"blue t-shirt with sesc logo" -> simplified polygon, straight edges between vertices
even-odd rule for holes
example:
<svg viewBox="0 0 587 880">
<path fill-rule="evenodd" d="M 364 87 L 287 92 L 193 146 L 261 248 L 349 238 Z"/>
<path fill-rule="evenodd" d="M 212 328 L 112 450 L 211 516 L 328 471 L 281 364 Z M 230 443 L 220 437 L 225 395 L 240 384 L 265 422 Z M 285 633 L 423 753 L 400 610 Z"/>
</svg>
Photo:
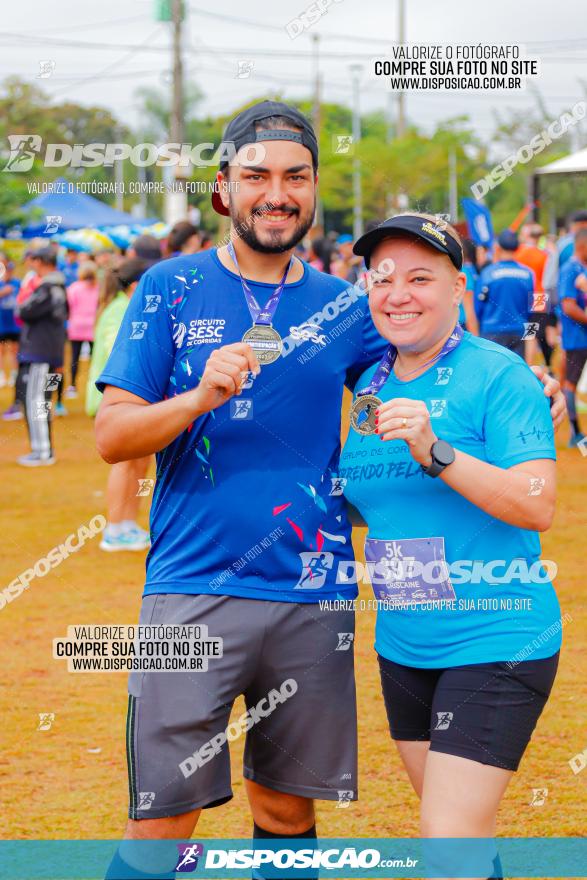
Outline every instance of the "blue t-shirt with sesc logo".
<svg viewBox="0 0 587 880">
<path fill-rule="evenodd" d="M 345 380 L 350 388 L 368 365 L 379 359 L 386 345 L 373 327 L 364 290 L 305 265 L 302 279 L 285 287 L 272 325 L 285 342 L 281 358 L 261 368 L 261 372 L 240 395 L 197 420 L 157 455 L 157 477 L 151 509 L 152 546 L 148 556 L 145 593 L 202 593 L 297 602 L 356 596 L 356 586 L 337 582 L 338 562 L 354 559 L 344 499 L 336 479 L 340 450 L 341 402 Z M 111 356 L 96 385 L 102 390 L 106 384 L 120 387 L 154 404 L 198 385 L 210 353 L 216 348 L 240 341 L 252 322 L 238 275 L 223 267 L 215 250 L 164 261 L 148 270 L 130 301 Z M 249 282 L 262 309 L 276 285 Z"/>
</svg>

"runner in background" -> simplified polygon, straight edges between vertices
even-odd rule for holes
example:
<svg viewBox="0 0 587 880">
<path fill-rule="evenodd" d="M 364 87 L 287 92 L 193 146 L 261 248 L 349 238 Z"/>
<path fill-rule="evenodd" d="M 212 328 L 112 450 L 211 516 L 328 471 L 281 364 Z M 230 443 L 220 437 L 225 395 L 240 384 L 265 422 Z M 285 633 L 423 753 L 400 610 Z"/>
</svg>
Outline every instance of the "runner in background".
<svg viewBox="0 0 587 880">
<path fill-rule="evenodd" d="M 573 255 L 575 234 L 581 229 L 587 228 L 587 211 L 579 210 L 569 216 L 567 224 L 568 232 L 559 238 L 553 251 L 549 253 L 543 275 L 543 284 L 545 292 L 552 295 L 554 300 L 556 295 L 560 278 L 560 274 L 565 264 Z"/>
<path fill-rule="evenodd" d="M 338 237 L 336 244 L 338 252 L 338 256 L 332 261 L 332 274 L 345 280 L 354 285 L 360 277 L 362 265 L 362 260 L 353 254 L 353 237 L 348 234 L 344 234 Z"/>
<path fill-rule="evenodd" d="M 515 260 L 530 269 L 534 274 L 535 284 L 531 311 L 529 317 L 529 323 L 537 325 L 535 329 L 535 336 L 528 339 L 528 362 L 532 362 L 540 347 L 546 366 L 550 368 L 553 351 L 556 345 L 556 329 L 557 321 L 552 302 L 544 289 L 543 282 L 544 271 L 549 255 L 548 251 L 538 245 L 544 234 L 541 226 L 537 224 L 527 224 L 522 227 L 521 234 L 521 242 L 514 256 Z"/>
<path fill-rule="evenodd" d="M 479 276 L 476 265 L 476 248 L 473 242 L 469 239 L 463 239 L 463 248 L 464 260 L 462 270 L 466 277 L 465 288 L 462 302 L 459 309 L 459 320 L 462 326 L 474 335 L 479 335 L 479 325 L 475 311 L 474 299 L 475 295 L 475 286 Z"/>
<path fill-rule="evenodd" d="M 560 274 L 559 291 L 559 298 L 562 315 L 562 346 L 566 356 L 566 376 L 563 383 L 563 389 L 566 399 L 571 431 L 569 447 L 577 446 L 584 438 L 578 424 L 576 389 L 587 359 L 587 228 L 582 228 L 576 233 L 574 241 L 574 254 L 565 264 Z"/>
<path fill-rule="evenodd" d="M 149 533 L 138 526 L 137 519 L 141 496 L 140 492 L 147 473 L 151 457 L 147 456 L 133 460 L 120 462 L 111 465 L 107 483 L 107 523 L 100 545 L 101 549 L 108 552 L 127 551 L 143 551 L 150 546 Z M 95 416 L 102 398 L 94 384 L 107 362 L 131 297 L 147 267 L 144 261 L 133 258 L 123 261 L 117 269 L 109 271 L 105 279 L 103 299 L 95 331 L 95 338 L 88 378 L 85 408 L 88 415 Z"/>
<path fill-rule="evenodd" d="M 24 266 L 26 270 L 21 282 L 16 298 L 15 321 L 16 326 L 22 331 L 23 323 L 18 316 L 18 306 L 25 302 L 28 297 L 40 283 L 41 279 L 37 271 L 37 264 L 33 250 L 27 250 L 24 255 Z M 6 409 L 2 415 L 2 419 L 6 421 L 20 420 L 24 418 L 23 412 L 18 394 L 20 374 L 24 368 L 22 364 L 18 361 L 17 373 L 15 384 L 15 394 L 13 403 Z"/>
<path fill-rule="evenodd" d="M 200 249 L 200 238 L 198 228 L 188 221 L 180 221 L 174 225 L 169 234 L 167 241 L 167 249 L 169 257 L 179 256 L 183 254 L 190 254 L 197 253 Z"/>
<path fill-rule="evenodd" d="M 66 287 L 68 287 L 77 280 L 78 276 L 79 261 L 79 253 L 72 249 L 67 249 L 64 258 L 61 260 L 58 259 L 58 268 L 64 275 Z"/>
<path fill-rule="evenodd" d="M 24 302 L 17 307 L 17 314 L 23 323 L 18 358 L 22 367 L 18 375 L 17 396 L 24 409 L 32 452 L 20 457 L 17 463 L 30 467 L 54 464 L 51 430 L 51 397 L 57 367 L 63 364 L 63 354 L 65 342 L 65 321 L 67 317 L 67 301 L 63 274 L 56 269 L 56 255 L 52 249 L 44 248 L 35 253 L 36 270 L 40 278 L 40 283 Z"/>
<path fill-rule="evenodd" d="M 0 268 L 4 269 L 0 277 L 0 387 L 9 386 L 15 386 L 17 371 L 17 359 L 18 343 L 20 336 L 20 328 L 15 319 L 15 312 L 17 296 L 20 286 L 20 280 L 14 277 L 14 265 L 4 254 L 0 254 Z"/>
<path fill-rule="evenodd" d="M 72 399 L 77 397 L 76 380 L 83 343 L 87 342 L 91 353 L 94 336 L 94 328 L 98 306 L 99 294 L 99 287 L 97 277 L 97 266 L 89 260 L 80 264 L 78 270 L 78 280 L 74 281 L 67 289 L 67 296 L 69 311 L 67 330 L 67 335 L 71 345 L 71 379 L 69 387 L 65 390 L 65 397 Z"/>
<path fill-rule="evenodd" d="M 308 251 L 308 261 L 309 265 L 327 274 L 331 274 L 331 263 L 333 255 L 333 246 L 327 238 L 319 237 L 314 239 L 310 240 Z"/>
<path fill-rule="evenodd" d="M 160 241 L 152 235 L 144 234 L 137 237 L 127 250 L 126 255 L 127 258 L 135 258 L 141 260 L 149 267 L 162 259 L 163 255 Z"/>
<path fill-rule="evenodd" d="M 479 334 L 483 337 L 504 346 L 524 358 L 525 354 L 525 341 L 528 331 L 529 318 L 534 288 L 534 279 L 532 271 L 515 261 L 514 256 L 519 244 L 517 234 L 508 229 L 502 232 L 498 237 L 494 253 L 494 262 L 483 269 L 476 284 L 475 293 L 475 310 L 479 323 Z"/>
</svg>

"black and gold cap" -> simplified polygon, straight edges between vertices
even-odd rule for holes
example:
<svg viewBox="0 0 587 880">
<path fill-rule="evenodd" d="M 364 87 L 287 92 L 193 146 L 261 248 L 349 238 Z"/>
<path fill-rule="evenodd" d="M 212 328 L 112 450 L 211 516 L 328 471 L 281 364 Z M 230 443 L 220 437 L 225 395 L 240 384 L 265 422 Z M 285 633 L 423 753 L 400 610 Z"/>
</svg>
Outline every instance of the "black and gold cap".
<svg viewBox="0 0 587 880">
<path fill-rule="evenodd" d="M 393 237 L 394 233 L 399 232 L 410 234 L 439 251 L 447 255 L 455 267 L 460 271 L 463 264 L 463 253 L 461 245 L 440 220 L 436 225 L 433 220 L 414 214 L 400 214 L 386 220 L 359 238 L 354 244 L 353 251 L 356 255 L 364 257 L 367 268 L 369 268 L 371 255 L 376 246 L 383 240 Z"/>
</svg>

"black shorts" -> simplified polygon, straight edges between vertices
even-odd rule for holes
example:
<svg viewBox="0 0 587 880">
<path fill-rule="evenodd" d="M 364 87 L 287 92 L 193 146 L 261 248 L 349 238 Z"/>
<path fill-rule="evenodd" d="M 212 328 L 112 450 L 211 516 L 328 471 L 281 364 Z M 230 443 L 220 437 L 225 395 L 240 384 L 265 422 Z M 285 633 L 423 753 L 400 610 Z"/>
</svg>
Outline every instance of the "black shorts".
<svg viewBox="0 0 587 880">
<path fill-rule="evenodd" d="M 566 380 L 573 385 L 577 385 L 579 381 L 587 359 L 587 348 L 566 350 Z"/>
<path fill-rule="evenodd" d="M 544 333 L 546 327 L 557 327 L 557 316 L 552 312 L 531 312 L 528 317 L 528 322 L 539 324 L 539 330 L 537 335 L 539 336 Z"/>
<path fill-rule="evenodd" d="M 14 342 L 18 342 L 20 338 L 20 332 L 5 332 L 0 334 L 0 343 L 9 341 Z"/>
<path fill-rule="evenodd" d="M 511 666 L 507 661 L 460 666 L 443 669 L 425 669 L 402 666 L 379 656 L 382 688 L 392 739 L 430 742 L 431 750 L 467 758 L 480 763 L 516 771 L 551 691 L 558 665 L 559 652 L 547 659 L 522 661 Z"/>
<path fill-rule="evenodd" d="M 525 348 L 524 341 L 521 336 L 514 333 L 481 333 L 483 337 L 500 345 L 519 355 L 520 357 L 524 357 Z"/>
</svg>

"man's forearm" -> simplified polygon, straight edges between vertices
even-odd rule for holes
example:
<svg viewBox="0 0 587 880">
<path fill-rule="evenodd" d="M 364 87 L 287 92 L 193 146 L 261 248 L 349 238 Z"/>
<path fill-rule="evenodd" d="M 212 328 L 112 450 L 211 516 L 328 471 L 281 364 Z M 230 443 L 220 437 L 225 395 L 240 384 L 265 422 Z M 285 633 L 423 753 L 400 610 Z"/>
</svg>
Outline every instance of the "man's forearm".
<svg viewBox="0 0 587 880">
<path fill-rule="evenodd" d="M 196 388 L 154 404 L 115 402 L 101 406 L 96 418 L 96 442 L 99 453 L 109 464 L 147 456 L 163 449 L 188 427 L 197 418 L 205 412 L 200 403 Z"/>
<path fill-rule="evenodd" d="M 583 325 L 587 325 L 587 312 L 580 307 L 575 301 L 571 300 L 567 302 L 563 301 L 562 311 L 573 320 Z"/>
</svg>

